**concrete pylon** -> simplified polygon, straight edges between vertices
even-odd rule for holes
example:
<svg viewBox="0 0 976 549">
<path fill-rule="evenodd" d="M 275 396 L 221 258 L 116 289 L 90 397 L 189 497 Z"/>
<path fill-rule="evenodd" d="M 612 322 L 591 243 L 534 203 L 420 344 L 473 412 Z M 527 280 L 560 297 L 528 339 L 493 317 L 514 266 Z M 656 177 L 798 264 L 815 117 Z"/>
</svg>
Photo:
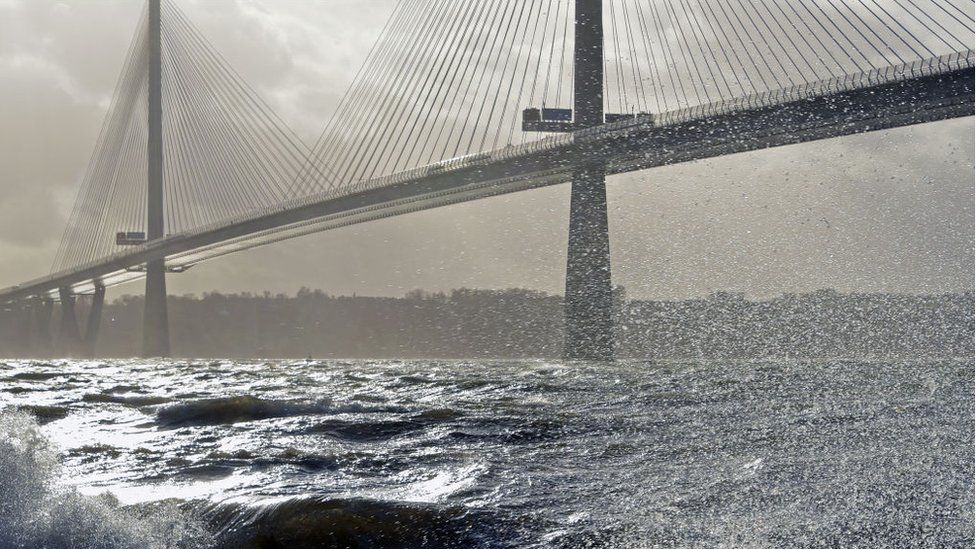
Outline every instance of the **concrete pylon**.
<svg viewBox="0 0 976 549">
<path fill-rule="evenodd" d="M 59 351 L 63 356 L 70 357 L 75 356 L 79 350 L 80 342 L 80 333 L 75 310 L 75 298 L 70 287 L 61 287 L 59 291 L 60 309 L 61 307 L 60 327 L 58 335 L 59 346 Z"/>
<path fill-rule="evenodd" d="M 17 315 L 19 322 L 19 327 L 20 331 L 18 339 L 18 345 L 22 354 L 29 354 L 32 349 L 35 336 L 34 323 L 34 307 L 30 303 L 21 301 L 14 304 L 11 308 L 16 310 Z"/>
<path fill-rule="evenodd" d="M 53 300 L 47 297 L 33 299 L 32 306 L 34 313 L 33 317 L 35 337 L 33 338 L 35 351 L 39 351 L 44 357 L 53 354 L 53 341 L 51 328 L 54 306 Z"/>
<path fill-rule="evenodd" d="M 162 86 L 161 17 L 160 0 L 149 0 L 149 72 L 148 115 L 148 216 L 147 239 L 150 241 L 164 237 L 164 194 Z M 161 259 L 147 262 L 142 357 L 166 357 L 170 354 L 165 261 Z"/>
<path fill-rule="evenodd" d="M 564 358 L 571 359 L 607 361 L 614 359 L 610 251 L 604 164 L 596 150 L 579 150 L 581 162 L 574 172 L 572 183 L 566 282 Z M 574 106 L 574 131 L 604 124 L 604 97 L 603 0 L 576 0 Z"/>
<path fill-rule="evenodd" d="M 85 326 L 84 345 L 84 354 L 86 358 L 93 358 L 95 355 L 95 348 L 100 328 L 105 296 L 105 286 L 97 285 L 93 294 L 87 322 Z"/>
<path fill-rule="evenodd" d="M 606 361 L 614 360 L 614 350 L 612 308 L 613 308 L 607 208 L 604 170 L 602 165 L 592 165 L 578 168 L 574 173 L 572 185 L 566 283 L 565 310 L 566 329 L 564 354 L 567 359 Z"/>
</svg>

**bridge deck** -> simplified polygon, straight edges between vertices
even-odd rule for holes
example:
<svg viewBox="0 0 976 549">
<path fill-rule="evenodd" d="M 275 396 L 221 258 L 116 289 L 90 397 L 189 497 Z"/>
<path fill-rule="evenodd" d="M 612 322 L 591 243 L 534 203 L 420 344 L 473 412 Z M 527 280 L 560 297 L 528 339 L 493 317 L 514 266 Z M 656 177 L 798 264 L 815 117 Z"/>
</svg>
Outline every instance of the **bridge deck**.
<svg viewBox="0 0 976 549">
<path fill-rule="evenodd" d="M 59 287 L 69 286 L 77 293 L 91 293 L 96 285 L 113 286 L 143 277 L 140 267 L 152 259 L 165 258 L 168 266 L 177 270 L 233 252 L 307 234 L 396 215 L 497 195 L 568 182 L 574 163 L 571 159 L 583 154 L 606 161 L 609 173 L 615 174 L 705 158 L 970 115 L 974 114 L 973 50 L 933 59 L 738 99 L 622 121 L 530 143 L 450 160 L 361 183 L 343 194 L 314 195 L 134 247 L 93 262 L 0 291 L 0 303 L 39 295 L 55 297 Z"/>
</svg>

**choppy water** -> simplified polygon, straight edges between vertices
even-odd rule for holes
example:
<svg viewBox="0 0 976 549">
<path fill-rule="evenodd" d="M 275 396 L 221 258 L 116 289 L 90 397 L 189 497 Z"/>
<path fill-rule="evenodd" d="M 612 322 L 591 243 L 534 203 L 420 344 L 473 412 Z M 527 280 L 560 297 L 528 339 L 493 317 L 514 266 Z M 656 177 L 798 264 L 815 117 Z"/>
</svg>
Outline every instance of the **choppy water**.
<svg viewBox="0 0 976 549">
<path fill-rule="evenodd" d="M 905 361 L 818 361 L 580 364 L 536 362 L 121 362 L 5 363 L 0 368 L 0 478 L 0 547 L 645 547 L 922 546 L 973 546 L 973 368 L 971 359 Z"/>
</svg>

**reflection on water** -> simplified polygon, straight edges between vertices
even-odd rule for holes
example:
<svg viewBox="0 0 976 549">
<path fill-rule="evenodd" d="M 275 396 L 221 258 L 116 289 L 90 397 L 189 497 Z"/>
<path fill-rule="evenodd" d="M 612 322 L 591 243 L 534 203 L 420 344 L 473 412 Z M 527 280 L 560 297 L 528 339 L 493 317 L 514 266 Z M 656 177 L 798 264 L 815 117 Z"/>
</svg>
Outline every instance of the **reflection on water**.
<svg viewBox="0 0 976 549">
<path fill-rule="evenodd" d="M 0 367 L 0 469 L 0 546 L 97 547 L 474 547 L 806 546 L 973 545 L 973 373 L 970 360 L 887 361 L 820 361 L 569 364 L 538 362 L 338 362 L 8 362 Z"/>
</svg>

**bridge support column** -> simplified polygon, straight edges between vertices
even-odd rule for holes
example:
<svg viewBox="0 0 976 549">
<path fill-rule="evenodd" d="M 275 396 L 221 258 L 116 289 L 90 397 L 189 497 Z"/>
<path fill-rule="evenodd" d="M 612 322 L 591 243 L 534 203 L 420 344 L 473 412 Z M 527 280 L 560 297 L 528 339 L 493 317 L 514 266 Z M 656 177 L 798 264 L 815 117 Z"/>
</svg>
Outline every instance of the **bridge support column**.
<svg viewBox="0 0 976 549">
<path fill-rule="evenodd" d="M 13 307 L 16 307 L 16 314 L 19 327 L 18 347 L 23 355 L 29 354 L 32 349 L 35 337 L 34 328 L 33 315 L 34 309 L 31 303 L 27 302 L 19 302 Z"/>
<path fill-rule="evenodd" d="M 160 0 L 149 0 L 149 39 L 148 162 L 148 216 L 147 239 L 152 240 L 164 238 L 164 199 L 163 188 L 164 182 L 162 125 L 163 125 L 162 96 L 161 17 Z M 165 263 L 163 259 L 147 262 L 142 357 L 165 357 L 170 355 L 165 273 Z"/>
<path fill-rule="evenodd" d="M 34 330 L 36 336 L 34 339 L 35 345 L 34 349 L 40 351 L 43 355 L 47 355 L 51 354 L 53 350 L 52 346 L 53 340 L 51 330 L 51 321 L 53 316 L 54 304 L 50 298 L 44 297 L 33 301 L 32 306 L 33 310 Z"/>
<path fill-rule="evenodd" d="M 68 357 L 72 356 L 77 352 L 80 341 L 80 333 L 75 310 L 75 297 L 72 293 L 71 289 L 67 287 L 61 287 L 59 291 L 61 309 L 60 328 L 58 336 L 59 340 L 59 350 L 61 354 Z"/>
<path fill-rule="evenodd" d="M 166 283 L 165 276 L 165 268 L 162 259 L 148 263 L 147 268 L 143 333 L 143 352 L 143 358 L 166 357 L 170 355 Z"/>
<path fill-rule="evenodd" d="M 565 358 L 606 361 L 614 359 L 610 250 L 604 168 L 601 164 L 578 168 L 574 174 L 572 185 L 565 299 Z"/>
<path fill-rule="evenodd" d="M 84 353 L 86 358 L 93 358 L 95 355 L 95 348 L 100 327 L 105 295 L 105 286 L 97 285 L 92 298 L 91 308 L 89 310 L 88 319 L 85 327 L 84 346 Z"/>
<path fill-rule="evenodd" d="M 600 150 L 579 150 L 582 161 L 574 173 L 572 183 L 565 302 L 565 331 L 564 358 L 606 361 L 614 359 L 611 274 L 609 233 L 605 184 L 605 167 Z M 603 0 L 576 0 L 575 38 L 574 129 L 578 130 L 604 124 L 604 99 Z"/>
</svg>

